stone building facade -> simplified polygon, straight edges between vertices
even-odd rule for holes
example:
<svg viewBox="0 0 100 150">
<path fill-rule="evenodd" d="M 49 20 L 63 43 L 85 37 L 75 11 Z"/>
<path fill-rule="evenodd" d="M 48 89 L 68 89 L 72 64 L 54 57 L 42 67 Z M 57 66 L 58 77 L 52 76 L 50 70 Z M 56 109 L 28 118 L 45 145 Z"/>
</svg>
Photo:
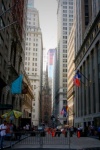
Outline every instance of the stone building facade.
<svg viewBox="0 0 100 150">
<path fill-rule="evenodd" d="M 80 49 L 77 54 L 75 58 L 75 66 L 76 70 L 79 70 L 82 76 L 81 79 L 81 85 L 78 89 L 78 86 L 75 90 L 75 126 L 77 126 L 79 125 L 84 127 L 89 125 L 93 125 L 98 126 L 100 125 L 100 10 L 98 14 L 96 17 L 89 27 L 86 35 L 84 39 Z"/>
<path fill-rule="evenodd" d="M 23 36 L 25 33 L 25 27 L 24 25 L 25 21 L 25 17 L 27 2 L 27 0 L 19 0 L 17 3 L 17 0 L 6 0 L 8 1 L 3 0 L 1 1 L 0 2 L 0 14 L 2 14 L 0 18 L 0 86 L 1 84 L 0 93 L 0 104 L 11 104 L 13 107 L 13 109 L 20 110 L 21 110 L 21 102 L 23 98 L 21 94 L 19 96 L 18 94 L 14 95 L 11 94 L 11 83 L 21 74 L 23 74 L 24 68 L 24 40 Z M 3 110 L 5 111 L 0 112 L 1 114 L 8 110 Z M 7 9 L 9 9 L 10 10 L 6 12 Z M 13 7 L 12 8 L 12 9 L 9 8 Z M 14 23 L 15 22 L 17 23 Z M 11 24 L 13 25 L 10 25 Z M 9 27 L 6 27 L 7 26 Z"/>
<path fill-rule="evenodd" d="M 21 110 L 23 114 L 22 117 L 23 118 L 31 118 L 32 116 L 32 108 L 33 110 L 32 106 L 32 102 L 34 99 L 33 91 L 32 86 L 28 77 L 25 71 L 24 72 L 24 80 L 23 80 L 28 86 L 26 90 L 27 90 L 25 95 L 24 93 L 23 95 L 22 106 L 22 110 Z M 31 124 L 32 126 L 32 121 Z"/>
</svg>

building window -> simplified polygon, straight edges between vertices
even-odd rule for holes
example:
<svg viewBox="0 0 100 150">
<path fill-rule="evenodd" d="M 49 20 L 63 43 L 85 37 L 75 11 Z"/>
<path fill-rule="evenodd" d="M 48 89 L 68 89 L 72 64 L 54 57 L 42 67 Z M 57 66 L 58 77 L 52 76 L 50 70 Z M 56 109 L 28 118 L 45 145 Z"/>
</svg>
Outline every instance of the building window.
<svg viewBox="0 0 100 150">
<path fill-rule="evenodd" d="M 33 109 L 33 112 L 35 112 L 35 109 Z"/>
<path fill-rule="evenodd" d="M 63 100 L 63 105 L 67 105 L 67 101 L 65 100 Z M 63 98 L 66 98 L 66 95 L 64 95 Z"/>
<path fill-rule="evenodd" d="M 67 82 L 67 79 L 63 79 L 63 82 Z"/>
<path fill-rule="evenodd" d="M 63 72 L 67 72 L 67 69 L 63 69 Z"/>
<path fill-rule="evenodd" d="M 33 118 L 35 118 L 35 115 L 33 115 Z"/>
<path fill-rule="evenodd" d="M 5 25 L 2 18 L 0 18 L 0 26 L 2 27 L 6 26 Z"/>
<path fill-rule="evenodd" d="M 6 57 L 8 53 L 8 49 L 6 45 L 5 47 L 5 53 Z"/>
<path fill-rule="evenodd" d="M 67 74 L 63 74 L 63 77 L 67 77 Z"/>
<path fill-rule="evenodd" d="M 63 5 L 67 5 L 67 2 L 63 2 Z"/>
<path fill-rule="evenodd" d="M 2 0 L 2 7 L 1 5 L 2 9 L 2 11 L 3 13 L 6 9 L 4 4 Z"/>
<path fill-rule="evenodd" d="M 67 58 L 67 54 L 63 54 L 63 58 Z"/>
<path fill-rule="evenodd" d="M 63 59 L 63 62 L 67 62 L 67 59 Z"/>
<path fill-rule="evenodd" d="M 63 30 L 67 30 L 67 27 L 63 27 Z"/>
<path fill-rule="evenodd" d="M 63 87 L 67 87 L 67 84 L 63 84 Z"/>
<path fill-rule="evenodd" d="M 6 70 L 6 61 L 4 61 L 4 70 Z"/>
</svg>

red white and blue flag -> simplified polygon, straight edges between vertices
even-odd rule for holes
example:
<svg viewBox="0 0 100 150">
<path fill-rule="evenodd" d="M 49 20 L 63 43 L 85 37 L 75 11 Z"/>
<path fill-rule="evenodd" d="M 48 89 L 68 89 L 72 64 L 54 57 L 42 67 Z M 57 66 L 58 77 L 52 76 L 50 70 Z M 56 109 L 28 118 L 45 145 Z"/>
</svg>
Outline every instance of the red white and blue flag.
<svg viewBox="0 0 100 150">
<path fill-rule="evenodd" d="M 78 70 L 73 79 L 74 86 L 75 84 L 78 88 L 80 85 L 80 81 L 81 75 Z"/>
<path fill-rule="evenodd" d="M 65 117 L 67 116 L 67 112 L 66 107 L 63 107 L 61 111 L 61 116 L 62 114 L 64 118 Z"/>
</svg>

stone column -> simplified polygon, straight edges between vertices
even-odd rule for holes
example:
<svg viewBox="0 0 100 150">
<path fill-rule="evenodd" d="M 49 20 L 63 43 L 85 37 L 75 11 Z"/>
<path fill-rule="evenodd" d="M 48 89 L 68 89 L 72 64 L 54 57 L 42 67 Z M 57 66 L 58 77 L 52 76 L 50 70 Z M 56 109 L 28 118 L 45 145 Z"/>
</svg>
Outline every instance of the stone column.
<svg viewBox="0 0 100 150">
<path fill-rule="evenodd" d="M 85 81 L 86 85 L 85 85 L 85 88 L 86 88 L 86 115 L 90 112 L 88 111 L 88 80 L 86 78 L 88 78 L 88 63 L 87 63 L 87 58 L 85 63 L 86 65 L 85 65 L 85 74 L 84 75 L 86 76 L 84 77 L 86 81 L 86 82 Z M 85 77 L 87 77 L 85 78 Z"/>
<path fill-rule="evenodd" d="M 97 47 L 95 47 L 94 52 L 94 59 L 95 73 L 95 80 L 94 78 L 95 82 L 95 98 L 96 108 L 96 112 L 99 112 L 99 104 L 100 106 L 99 101 L 99 95 L 98 82 L 98 67 L 97 54 Z"/>
<path fill-rule="evenodd" d="M 91 109 L 91 113 L 95 113 L 93 111 L 93 79 L 92 66 L 92 54 L 90 54 L 90 97 Z"/>
<path fill-rule="evenodd" d="M 82 97 L 81 101 L 82 105 L 81 112 L 82 110 L 82 116 L 84 116 L 84 77 L 82 75 L 81 80 L 83 83 L 81 83 L 82 85 L 81 84 L 82 88 L 82 94 L 81 99 Z M 82 67 L 82 74 L 84 74 L 83 71 L 83 64 Z"/>
</svg>

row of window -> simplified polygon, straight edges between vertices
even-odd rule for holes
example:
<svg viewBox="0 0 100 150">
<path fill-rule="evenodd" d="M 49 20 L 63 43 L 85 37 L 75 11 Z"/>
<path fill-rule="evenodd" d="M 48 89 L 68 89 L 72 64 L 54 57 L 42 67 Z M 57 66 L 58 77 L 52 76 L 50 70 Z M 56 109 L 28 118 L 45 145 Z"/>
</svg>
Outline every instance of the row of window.
<svg viewBox="0 0 100 150">
<path fill-rule="evenodd" d="M 68 8 L 69 7 L 69 9 L 74 9 L 73 8 L 73 6 L 68 6 L 63 6 L 63 9 L 68 9 Z"/>
<path fill-rule="evenodd" d="M 25 44 L 31 46 L 32 44 L 32 43 L 25 42 L 27 43 Z M 38 44 L 34 43 L 33 44 L 33 46 L 38 46 Z"/>
<path fill-rule="evenodd" d="M 25 62 L 25 65 L 30 65 L 31 63 L 29 62 Z M 37 63 L 33 63 L 32 62 L 32 66 L 37 66 Z"/>
<path fill-rule="evenodd" d="M 39 36 L 36 34 L 31 33 L 27 33 L 26 35 L 31 37 L 33 35 L 34 38 Z"/>
<path fill-rule="evenodd" d="M 25 67 L 26 72 L 27 71 L 31 71 L 29 70 L 33 71 L 37 71 L 37 68 L 35 68 Z"/>
<path fill-rule="evenodd" d="M 30 40 L 32 39 L 33 41 L 37 41 L 39 40 L 34 38 L 33 40 L 32 37 L 32 35 L 30 34 L 31 35 L 27 34 L 27 38 L 25 39 Z"/>
<path fill-rule="evenodd" d="M 25 29 L 30 30 L 36 32 L 41 31 L 38 29 L 34 29 L 34 25 L 33 27 L 28 27 Z"/>
<path fill-rule="evenodd" d="M 63 13 L 67 13 L 68 10 L 63 10 Z M 69 6 L 69 9 L 73 9 L 73 7 Z M 70 18 L 70 15 L 69 16 Z"/>
<path fill-rule="evenodd" d="M 28 51 L 32 50 L 30 47 L 26 47 L 26 50 L 30 50 Z M 38 48 L 33 48 L 33 52 L 34 51 L 38 51 Z"/>
<path fill-rule="evenodd" d="M 25 60 L 30 60 L 30 57 L 25 57 Z M 33 58 L 33 61 L 37 61 L 37 58 Z"/>
<path fill-rule="evenodd" d="M 73 1 L 70 0 L 69 3 L 69 5 L 73 5 Z M 63 5 L 68 5 L 68 2 L 63 2 Z"/>
<path fill-rule="evenodd" d="M 29 56 L 31 55 L 32 57 L 32 53 L 28 52 L 29 53 L 26 52 L 25 54 Z M 33 56 L 37 56 L 38 54 L 37 53 L 33 53 Z"/>
<path fill-rule="evenodd" d="M 30 75 L 37 76 L 37 73 L 31 73 L 27 71 L 27 74 Z"/>
<path fill-rule="evenodd" d="M 63 22 L 67 22 L 69 20 L 70 23 L 73 23 L 73 19 L 71 18 L 72 19 L 68 18 L 70 19 L 66 18 L 63 17 Z"/>
</svg>

